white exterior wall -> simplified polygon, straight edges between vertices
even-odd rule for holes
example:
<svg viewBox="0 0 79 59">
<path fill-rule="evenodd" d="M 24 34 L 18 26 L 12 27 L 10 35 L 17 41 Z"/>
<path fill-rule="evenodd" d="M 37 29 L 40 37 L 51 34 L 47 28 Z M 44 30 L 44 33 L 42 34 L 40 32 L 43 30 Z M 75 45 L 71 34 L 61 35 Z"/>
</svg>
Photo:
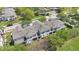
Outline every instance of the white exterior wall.
<svg viewBox="0 0 79 59">
<path fill-rule="evenodd" d="M 27 44 L 30 44 L 34 38 L 37 38 L 37 36 L 35 36 L 29 39 L 27 39 Z"/>
<path fill-rule="evenodd" d="M 41 37 L 44 37 L 49 35 L 50 31 L 48 32 L 44 32 L 46 33 L 41 34 Z"/>
<path fill-rule="evenodd" d="M 32 39 L 37 38 L 37 36 L 33 36 L 35 37 L 32 37 Z"/>
<path fill-rule="evenodd" d="M 28 38 L 26 43 L 29 44 L 32 42 L 32 38 L 29 39 Z"/>
<path fill-rule="evenodd" d="M 10 21 L 10 17 L 7 17 L 7 20 Z"/>
<path fill-rule="evenodd" d="M 0 46 L 3 47 L 3 39 L 1 35 L 0 40 Z"/>
</svg>

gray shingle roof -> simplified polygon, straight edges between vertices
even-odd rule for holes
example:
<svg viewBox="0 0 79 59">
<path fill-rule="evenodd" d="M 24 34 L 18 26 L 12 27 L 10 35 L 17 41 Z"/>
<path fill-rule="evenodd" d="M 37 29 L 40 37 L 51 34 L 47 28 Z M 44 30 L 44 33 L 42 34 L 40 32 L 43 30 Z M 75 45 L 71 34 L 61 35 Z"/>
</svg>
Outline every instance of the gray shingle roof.
<svg viewBox="0 0 79 59">
<path fill-rule="evenodd" d="M 27 38 L 32 36 L 36 34 L 36 29 L 35 31 L 33 26 L 29 26 L 24 29 L 19 31 L 16 31 L 12 32 L 13 39 L 16 39 L 24 37 L 24 36 L 27 37 Z"/>
<path fill-rule="evenodd" d="M 39 21 L 36 21 L 32 23 L 32 26 L 29 26 L 24 29 L 20 31 L 15 31 L 12 33 L 13 39 L 17 39 L 25 36 L 28 37 L 32 37 L 30 36 L 36 35 L 37 31 L 40 30 L 38 31 L 43 32 L 49 29 L 50 28 L 44 25 L 46 24 L 44 24 Z"/>
<path fill-rule="evenodd" d="M 43 23 L 37 20 L 36 20 L 32 22 L 32 25 L 36 31 L 38 31 L 40 27 L 41 27 Z"/>
<path fill-rule="evenodd" d="M 32 25 L 27 27 L 20 31 L 15 31 L 12 33 L 13 39 L 17 39 L 25 36 L 26 38 L 31 37 L 35 35 L 36 35 L 36 34 L 39 30 L 41 34 L 42 33 L 49 30 L 51 27 L 56 28 L 60 27 L 64 25 L 64 23 L 59 20 L 48 19 L 50 20 L 46 21 L 43 23 L 39 21 L 36 21 L 32 22 Z"/>
<path fill-rule="evenodd" d="M 49 27 L 56 28 L 62 27 L 64 24 L 63 22 L 57 19 L 51 19 L 53 18 L 49 19 L 48 21 L 45 21 L 45 24 L 49 26 Z"/>
<path fill-rule="evenodd" d="M 25 35 L 26 31 L 24 29 L 20 31 L 16 31 L 12 32 L 12 34 L 13 40 L 18 39 L 25 36 L 26 34 Z"/>
<path fill-rule="evenodd" d="M 41 32 L 43 32 L 49 29 L 49 26 L 47 26 L 43 23 L 37 20 L 34 22 L 33 21 L 33 26 L 35 31 L 37 32 L 39 30 Z"/>
<path fill-rule="evenodd" d="M 26 33 L 26 37 L 30 37 L 36 34 L 36 31 L 34 27 L 33 26 L 29 26 L 24 30 L 28 31 Z"/>
<path fill-rule="evenodd" d="M 2 10 L 2 16 L 8 17 L 11 16 L 16 16 L 16 14 L 14 8 L 10 7 L 4 7 Z"/>
</svg>

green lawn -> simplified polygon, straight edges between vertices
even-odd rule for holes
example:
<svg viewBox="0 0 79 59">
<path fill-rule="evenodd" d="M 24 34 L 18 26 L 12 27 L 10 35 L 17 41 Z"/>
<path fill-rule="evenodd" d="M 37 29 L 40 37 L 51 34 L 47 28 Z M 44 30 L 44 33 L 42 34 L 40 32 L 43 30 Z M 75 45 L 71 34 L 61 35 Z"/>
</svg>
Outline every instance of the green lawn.
<svg viewBox="0 0 79 59">
<path fill-rule="evenodd" d="M 70 39 L 69 41 L 65 42 L 63 46 L 58 49 L 60 51 L 78 51 L 79 49 L 79 37 L 75 37 L 77 38 Z"/>
<path fill-rule="evenodd" d="M 20 22 L 19 17 L 15 20 L 11 21 L 0 21 L 0 28 L 3 28 L 3 26 L 7 26 L 7 25 L 16 23 Z"/>
<path fill-rule="evenodd" d="M 46 20 L 45 16 L 37 16 L 33 19 L 36 19 L 42 22 Z"/>
<path fill-rule="evenodd" d="M 19 20 L 20 18 L 19 16 L 16 20 L 10 21 L 0 21 L 0 28 L 3 28 L 3 26 L 7 26 L 7 25 L 16 23 L 20 22 L 22 24 L 27 24 L 31 23 L 31 20 Z M 36 19 L 43 22 L 43 21 L 47 20 L 45 18 L 45 16 L 37 16 L 33 19 Z"/>
</svg>

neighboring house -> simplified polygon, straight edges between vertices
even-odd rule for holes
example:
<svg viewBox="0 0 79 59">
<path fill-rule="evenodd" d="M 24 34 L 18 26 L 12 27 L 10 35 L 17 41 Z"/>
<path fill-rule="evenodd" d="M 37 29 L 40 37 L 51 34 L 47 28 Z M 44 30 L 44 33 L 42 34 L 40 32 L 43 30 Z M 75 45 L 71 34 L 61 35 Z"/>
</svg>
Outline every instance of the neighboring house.
<svg viewBox="0 0 79 59">
<path fill-rule="evenodd" d="M 54 10 L 56 11 L 60 8 L 57 7 L 51 7 L 49 8 L 51 11 Z"/>
<path fill-rule="evenodd" d="M 16 31 L 12 32 L 12 37 L 13 39 L 12 40 L 13 44 L 28 43 L 27 44 L 31 43 L 33 39 L 36 39 L 47 36 L 48 35 L 54 31 L 55 30 L 60 29 L 65 27 L 63 22 L 59 21 L 60 20 L 55 20 L 51 19 L 51 21 L 49 18 L 49 20 L 43 23 L 37 20 L 34 21 L 30 24 L 31 25 L 27 27 L 20 31 Z"/>
<path fill-rule="evenodd" d="M 1 34 L 0 37 L 0 47 L 3 47 L 3 38 Z"/>
<path fill-rule="evenodd" d="M 7 27 L 4 28 L 4 33 L 9 32 L 13 32 L 11 31 L 16 30 L 17 31 L 22 30 L 21 24 L 14 24 L 14 25 Z"/>
<path fill-rule="evenodd" d="M 51 18 L 59 18 L 57 17 L 58 13 L 55 12 L 57 11 L 51 11 L 50 19 Z"/>
<path fill-rule="evenodd" d="M 3 47 L 4 40 L 3 39 L 3 33 L 1 29 L 0 30 L 0 47 Z"/>
<path fill-rule="evenodd" d="M 39 15 L 48 16 L 52 13 L 54 16 L 58 13 L 56 13 L 58 9 L 59 8 L 53 7 L 40 7 L 38 13 L 39 11 Z"/>
<path fill-rule="evenodd" d="M 51 14 L 49 18 L 55 18 L 53 19 L 57 18 L 58 20 L 59 16 L 58 18 L 58 13 L 57 12 L 58 8 L 51 8 L 50 14 Z"/>
<path fill-rule="evenodd" d="M 4 7 L 2 10 L 1 14 L 0 15 L 0 21 L 6 21 L 15 20 L 16 18 L 16 14 L 14 8 L 10 7 Z"/>
</svg>

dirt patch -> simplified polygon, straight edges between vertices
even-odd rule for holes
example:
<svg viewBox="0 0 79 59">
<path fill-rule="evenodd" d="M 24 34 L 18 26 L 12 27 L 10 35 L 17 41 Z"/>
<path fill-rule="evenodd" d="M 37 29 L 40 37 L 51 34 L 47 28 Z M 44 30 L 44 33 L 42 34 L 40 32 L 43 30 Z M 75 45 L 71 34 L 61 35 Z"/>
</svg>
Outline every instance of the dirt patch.
<svg viewBox="0 0 79 59">
<path fill-rule="evenodd" d="M 40 39 L 39 41 L 35 41 L 30 45 L 28 46 L 28 50 L 33 51 L 47 51 L 48 49 L 48 40 L 44 39 Z"/>
</svg>

